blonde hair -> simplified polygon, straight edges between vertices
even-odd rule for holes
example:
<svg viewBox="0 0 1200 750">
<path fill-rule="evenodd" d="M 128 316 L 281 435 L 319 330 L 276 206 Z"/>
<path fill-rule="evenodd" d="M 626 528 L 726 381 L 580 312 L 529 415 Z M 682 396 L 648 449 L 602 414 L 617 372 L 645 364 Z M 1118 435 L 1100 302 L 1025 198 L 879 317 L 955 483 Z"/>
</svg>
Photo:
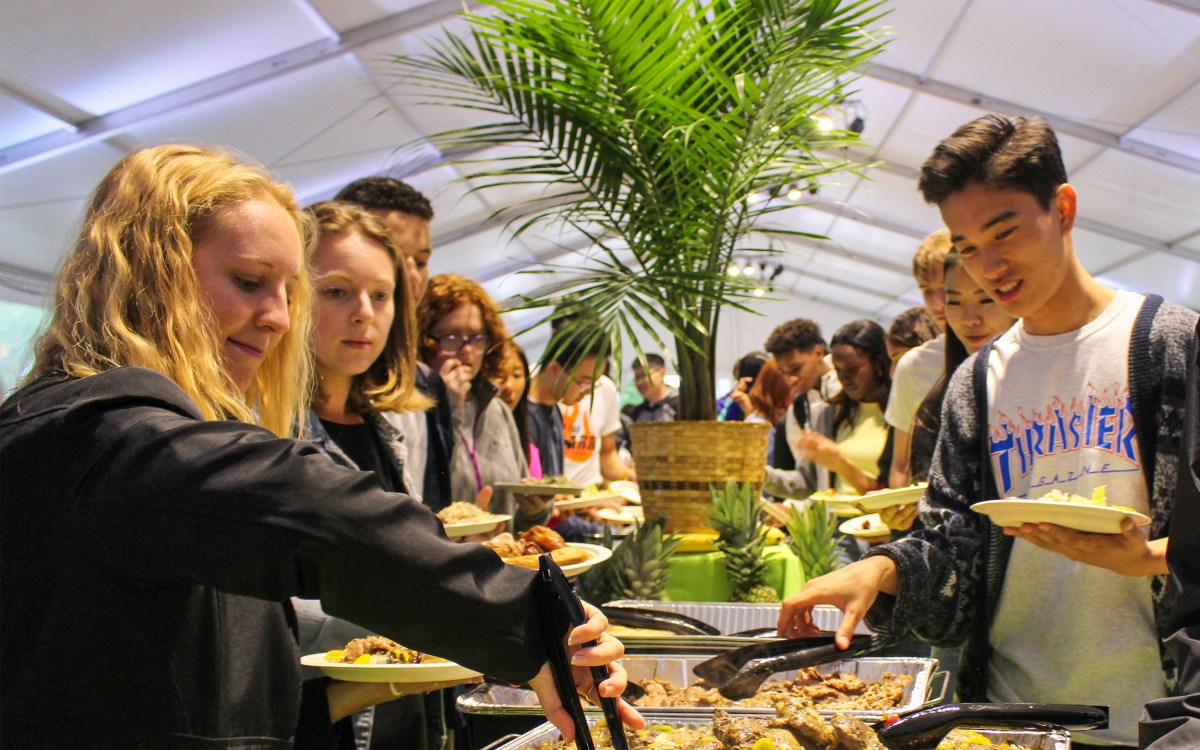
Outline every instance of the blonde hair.
<svg viewBox="0 0 1200 750">
<path fill-rule="evenodd" d="M 306 270 L 291 295 L 289 330 L 266 356 L 244 395 L 224 371 L 215 320 L 200 294 L 192 260 L 193 244 L 201 237 L 214 216 L 229 206 L 256 199 L 274 200 L 293 217 L 299 238 L 306 237 L 306 226 L 289 189 L 258 168 L 241 164 L 223 152 L 184 145 L 161 145 L 129 153 L 102 179 L 89 202 L 79 236 L 63 267 L 57 287 L 52 321 L 37 343 L 35 361 L 29 380 L 51 373 L 85 377 L 121 367 L 138 366 L 158 371 L 175 382 L 195 403 L 206 420 L 236 419 L 258 424 L 280 436 L 295 435 L 312 375 L 307 345 L 311 291 Z"/>
<path fill-rule="evenodd" d="M 945 258 L 953 249 L 949 228 L 941 228 L 927 235 L 919 246 L 913 260 L 913 275 L 918 282 L 930 281 L 937 273 L 941 273 Z"/>
<path fill-rule="evenodd" d="M 347 202 L 328 201 L 311 205 L 307 211 L 313 218 L 318 230 L 316 253 L 320 253 L 320 241 L 343 234 L 357 234 L 382 246 L 391 259 L 396 272 L 396 285 L 393 297 L 395 310 L 387 341 L 381 354 L 367 370 L 352 379 L 348 404 L 355 412 L 363 413 L 369 408 L 385 411 L 405 412 L 429 409 L 434 402 L 416 389 L 417 336 L 416 305 L 410 279 L 404 265 L 405 256 L 387 226 L 382 220 L 361 207 Z M 314 381 L 313 402 L 320 405 L 326 398 Z"/>
</svg>

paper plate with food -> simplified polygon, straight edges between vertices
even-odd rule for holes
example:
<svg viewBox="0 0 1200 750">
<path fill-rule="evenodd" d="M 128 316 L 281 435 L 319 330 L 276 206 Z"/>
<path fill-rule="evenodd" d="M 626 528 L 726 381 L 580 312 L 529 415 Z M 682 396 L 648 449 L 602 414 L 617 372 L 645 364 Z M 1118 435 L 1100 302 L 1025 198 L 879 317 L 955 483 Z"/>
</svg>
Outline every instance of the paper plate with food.
<svg viewBox="0 0 1200 750">
<path fill-rule="evenodd" d="M 436 513 L 442 521 L 448 537 L 455 538 L 475 534 L 483 534 L 494 530 L 511 519 L 512 515 L 494 514 L 480 508 L 472 503 L 464 502 L 455 502 Z"/>
<path fill-rule="evenodd" d="M 544 526 L 535 526 L 514 538 L 511 534 L 502 534 L 484 543 L 508 564 L 537 569 L 540 555 L 548 552 L 569 579 L 611 558 L 612 551 L 603 546 L 580 543 L 568 543 L 556 532 Z"/>
<path fill-rule="evenodd" d="M 318 668 L 326 675 L 334 679 L 351 682 L 400 683 L 439 682 L 470 679 L 482 673 L 443 659 L 409 649 L 381 636 L 370 636 L 351 640 L 344 648 L 301 657 L 301 665 Z"/>
<path fill-rule="evenodd" d="M 851 517 L 862 515 L 863 511 L 858 508 L 856 504 L 861 498 L 861 496 L 839 494 L 835 489 L 831 488 L 810 494 L 809 499 L 815 502 L 823 503 L 832 515 L 844 517 Z"/>
<path fill-rule="evenodd" d="M 527 477 L 518 482 L 497 482 L 492 485 L 497 490 L 508 490 L 515 493 L 530 495 L 566 495 L 579 496 L 585 491 L 583 486 L 570 482 L 564 476 L 553 476 L 539 478 Z"/>
<path fill-rule="evenodd" d="M 878 539 L 890 536 L 891 530 L 882 520 L 878 513 L 870 514 L 847 519 L 840 524 L 838 528 L 842 533 L 864 539 Z"/>
<path fill-rule="evenodd" d="M 920 482 L 906 487 L 880 490 L 867 493 L 857 498 L 854 504 L 863 511 L 869 513 L 874 513 L 889 507 L 915 504 L 920 500 L 928 486 L 928 482 Z"/>
<path fill-rule="evenodd" d="M 595 485 L 587 485 L 576 499 L 555 501 L 555 507 L 561 510 L 573 510 L 604 505 L 623 505 L 628 502 L 624 494 L 610 489 L 600 488 Z"/>
<path fill-rule="evenodd" d="M 997 525 L 1007 527 L 1019 526 L 1024 523 L 1051 523 L 1078 531 L 1091 533 L 1112 534 L 1120 533 L 1124 518 L 1132 518 L 1138 526 L 1150 523 L 1150 517 L 1127 507 L 1108 504 L 1105 495 L 1105 486 L 1095 489 L 1090 497 L 1053 490 L 1037 499 L 1008 498 L 1001 500 L 985 501 L 971 505 L 972 509 L 987 516 Z"/>
</svg>

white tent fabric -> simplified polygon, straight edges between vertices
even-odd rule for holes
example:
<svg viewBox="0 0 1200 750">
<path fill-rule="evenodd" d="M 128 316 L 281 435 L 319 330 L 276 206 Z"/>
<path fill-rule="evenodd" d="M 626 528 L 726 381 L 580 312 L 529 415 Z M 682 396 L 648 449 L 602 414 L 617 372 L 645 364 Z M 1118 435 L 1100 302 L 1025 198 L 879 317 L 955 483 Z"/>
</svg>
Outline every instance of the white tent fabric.
<svg viewBox="0 0 1200 750">
<path fill-rule="evenodd" d="M 430 195 L 435 207 L 433 272 L 459 272 L 481 280 L 500 300 L 536 284 L 519 270 L 543 263 L 578 264 L 575 237 L 510 237 L 491 215 L 514 194 L 470 194 L 434 147 L 410 144 L 463 120 L 453 109 L 414 106 L 404 81 L 395 79 L 389 56 L 419 50 L 440 25 L 461 30 L 461 0 L 204 0 L 166 3 L 155 0 L 5 0 L 0 15 L 0 299 L 42 304 L 90 189 L 123 153 L 139 145 L 174 140 L 226 146 L 268 166 L 294 187 L 302 203 L 329 198 L 349 180 L 374 173 L 398 176 Z M 920 201 L 914 174 L 935 143 L 960 124 L 987 111 L 1047 117 L 1061 136 L 1069 173 L 1081 199 L 1075 244 L 1085 266 L 1110 286 L 1161 293 L 1169 299 L 1200 309 L 1200 0 L 895 0 L 886 21 L 891 43 L 861 77 L 851 108 L 865 119 L 863 161 L 882 161 L 864 177 L 832 180 L 782 215 L 789 226 L 824 233 L 831 241 L 789 242 L 773 295 L 759 305 L 763 317 L 731 312 L 722 321 L 717 368 L 724 373 L 739 354 L 759 348 L 773 325 L 793 317 L 813 317 L 829 333 L 848 320 L 867 316 L 884 324 L 921 300 L 908 270 L 919 239 L 939 226 L 938 212 Z M 544 332 L 537 329 L 521 340 L 534 352 L 541 348 Z"/>
</svg>

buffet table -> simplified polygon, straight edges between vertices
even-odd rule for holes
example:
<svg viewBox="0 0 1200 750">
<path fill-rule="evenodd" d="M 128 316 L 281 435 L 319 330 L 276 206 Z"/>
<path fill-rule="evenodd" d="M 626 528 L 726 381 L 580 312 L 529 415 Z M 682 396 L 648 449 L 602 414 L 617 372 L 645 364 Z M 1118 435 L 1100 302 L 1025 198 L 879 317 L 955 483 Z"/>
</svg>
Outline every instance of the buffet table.
<svg viewBox="0 0 1200 750">
<path fill-rule="evenodd" d="M 733 589 L 725 573 L 723 553 L 715 551 L 679 552 L 672 556 L 669 561 L 671 575 L 666 588 L 664 599 L 669 601 L 728 602 Z M 797 558 L 787 545 L 779 544 L 765 547 L 764 558 L 767 564 L 766 584 L 774 588 L 782 598 L 797 593 L 805 581 Z"/>
</svg>

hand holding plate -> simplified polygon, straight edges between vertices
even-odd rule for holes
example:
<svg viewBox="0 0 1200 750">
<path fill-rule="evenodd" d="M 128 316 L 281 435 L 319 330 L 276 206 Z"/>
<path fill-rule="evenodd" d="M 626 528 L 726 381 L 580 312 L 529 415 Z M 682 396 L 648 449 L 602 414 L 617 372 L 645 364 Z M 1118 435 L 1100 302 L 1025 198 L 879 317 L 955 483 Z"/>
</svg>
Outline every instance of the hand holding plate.
<svg viewBox="0 0 1200 750">
<path fill-rule="evenodd" d="M 1120 534 L 1099 534 L 1076 531 L 1051 523 L 1026 523 L 1019 526 L 1004 528 L 1004 533 L 1027 541 L 1039 547 L 1065 556 L 1072 560 L 1097 566 L 1123 575 L 1138 576 L 1165 574 L 1167 570 L 1165 555 L 1167 539 L 1149 541 L 1132 518 L 1122 519 Z"/>
</svg>

